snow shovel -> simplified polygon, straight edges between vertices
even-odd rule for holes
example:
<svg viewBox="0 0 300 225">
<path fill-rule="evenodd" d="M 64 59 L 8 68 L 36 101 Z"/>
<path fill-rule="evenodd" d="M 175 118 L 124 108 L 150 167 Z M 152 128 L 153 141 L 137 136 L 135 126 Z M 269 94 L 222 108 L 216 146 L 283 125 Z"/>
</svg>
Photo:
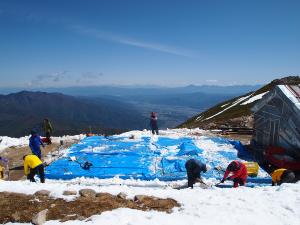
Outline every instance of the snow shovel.
<svg viewBox="0 0 300 225">
<path fill-rule="evenodd" d="M 90 162 L 88 161 L 82 162 L 84 163 L 79 162 L 77 158 L 75 156 L 71 156 L 70 159 L 70 160 L 79 164 L 81 168 L 85 170 L 89 170 L 91 166 L 92 166 L 94 165 Z"/>
</svg>

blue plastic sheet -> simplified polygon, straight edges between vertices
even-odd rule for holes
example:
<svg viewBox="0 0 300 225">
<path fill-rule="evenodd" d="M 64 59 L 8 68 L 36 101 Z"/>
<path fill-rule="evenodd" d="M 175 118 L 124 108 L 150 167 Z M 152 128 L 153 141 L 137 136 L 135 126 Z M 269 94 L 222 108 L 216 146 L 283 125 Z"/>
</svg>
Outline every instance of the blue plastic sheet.
<svg viewBox="0 0 300 225">
<path fill-rule="evenodd" d="M 143 137 L 138 140 L 130 139 L 126 137 L 115 136 L 107 138 L 100 136 L 86 137 L 79 143 L 72 146 L 65 157 L 59 159 L 47 167 L 45 172 L 48 179 L 70 179 L 78 177 L 101 178 L 111 178 L 117 176 L 124 179 L 134 178 L 132 179 L 150 180 L 157 179 L 167 181 L 185 179 L 186 175 L 185 162 L 191 158 L 195 158 L 207 164 L 212 168 L 221 165 L 226 168 L 227 164 L 231 161 L 241 157 L 252 158 L 240 142 L 228 140 L 223 138 L 206 138 L 202 139 L 203 143 L 214 144 L 213 150 L 204 148 L 203 149 L 198 147 L 195 139 L 191 138 L 177 138 L 159 137 L 156 141 L 152 141 L 150 137 Z M 216 170 L 212 169 L 203 175 L 203 177 L 220 179 L 224 173 Z M 258 183 L 269 181 L 269 178 L 257 178 Z M 86 169 L 85 164 L 91 165 Z"/>
</svg>

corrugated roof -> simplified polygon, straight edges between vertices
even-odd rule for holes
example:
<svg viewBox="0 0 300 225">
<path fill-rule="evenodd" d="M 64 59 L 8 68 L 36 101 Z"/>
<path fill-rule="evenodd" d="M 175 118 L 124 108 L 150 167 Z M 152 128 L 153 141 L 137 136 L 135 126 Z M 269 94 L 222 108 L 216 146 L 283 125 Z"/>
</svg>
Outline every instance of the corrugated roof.
<svg viewBox="0 0 300 225">
<path fill-rule="evenodd" d="M 288 90 L 299 100 L 300 100 L 300 85 L 285 85 Z"/>
<path fill-rule="evenodd" d="M 280 85 L 278 86 L 281 90 L 294 105 L 300 110 L 300 85 Z"/>
</svg>

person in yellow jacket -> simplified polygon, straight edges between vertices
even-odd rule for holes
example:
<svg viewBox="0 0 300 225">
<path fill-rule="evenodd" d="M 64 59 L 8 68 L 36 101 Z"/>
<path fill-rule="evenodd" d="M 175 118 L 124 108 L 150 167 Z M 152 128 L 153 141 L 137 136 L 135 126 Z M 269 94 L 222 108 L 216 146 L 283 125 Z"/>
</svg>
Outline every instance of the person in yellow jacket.
<svg viewBox="0 0 300 225">
<path fill-rule="evenodd" d="M 4 166 L 3 168 L 0 164 L 0 179 L 4 179 Z"/>
<path fill-rule="evenodd" d="M 272 186 L 277 185 L 281 185 L 283 183 L 290 183 L 294 182 L 295 178 L 295 173 L 294 175 L 293 171 L 286 169 L 282 168 L 280 169 L 275 170 L 271 173 L 272 181 Z"/>
<path fill-rule="evenodd" d="M 44 168 L 42 161 L 35 155 L 26 155 L 23 157 L 24 163 L 24 172 L 27 177 L 31 182 L 35 182 L 34 176 L 37 174 L 39 175 L 41 183 L 44 183 L 45 181 Z"/>
</svg>

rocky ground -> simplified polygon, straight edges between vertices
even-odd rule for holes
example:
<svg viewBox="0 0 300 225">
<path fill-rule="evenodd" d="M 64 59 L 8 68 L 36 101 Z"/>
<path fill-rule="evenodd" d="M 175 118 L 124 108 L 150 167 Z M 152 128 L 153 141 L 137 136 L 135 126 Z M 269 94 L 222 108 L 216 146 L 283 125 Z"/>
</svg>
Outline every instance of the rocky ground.
<svg viewBox="0 0 300 225">
<path fill-rule="evenodd" d="M 181 206 L 174 200 L 169 198 L 165 199 L 157 198 L 152 196 L 138 195 L 133 198 L 135 199 L 127 199 L 126 194 L 121 193 L 116 196 L 106 193 L 97 193 L 93 190 L 89 189 L 83 189 L 79 191 L 79 197 L 72 201 L 67 201 L 60 198 L 56 199 L 49 197 L 50 191 L 42 190 L 33 195 L 29 195 L 6 192 L 0 192 L 0 223 L 17 222 L 27 223 L 32 222 L 35 224 L 42 224 L 47 220 L 57 220 L 61 221 L 76 220 L 84 220 L 93 215 L 100 214 L 103 212 L 119 208 L 128 208 L 146 211 L 151 210 L 161 211 L 169 213 L 172 211 L 172 208 Z M 76 195 L 78 192 L 69 191 L 65 191 L 64 195 Z"/>
</svg>

